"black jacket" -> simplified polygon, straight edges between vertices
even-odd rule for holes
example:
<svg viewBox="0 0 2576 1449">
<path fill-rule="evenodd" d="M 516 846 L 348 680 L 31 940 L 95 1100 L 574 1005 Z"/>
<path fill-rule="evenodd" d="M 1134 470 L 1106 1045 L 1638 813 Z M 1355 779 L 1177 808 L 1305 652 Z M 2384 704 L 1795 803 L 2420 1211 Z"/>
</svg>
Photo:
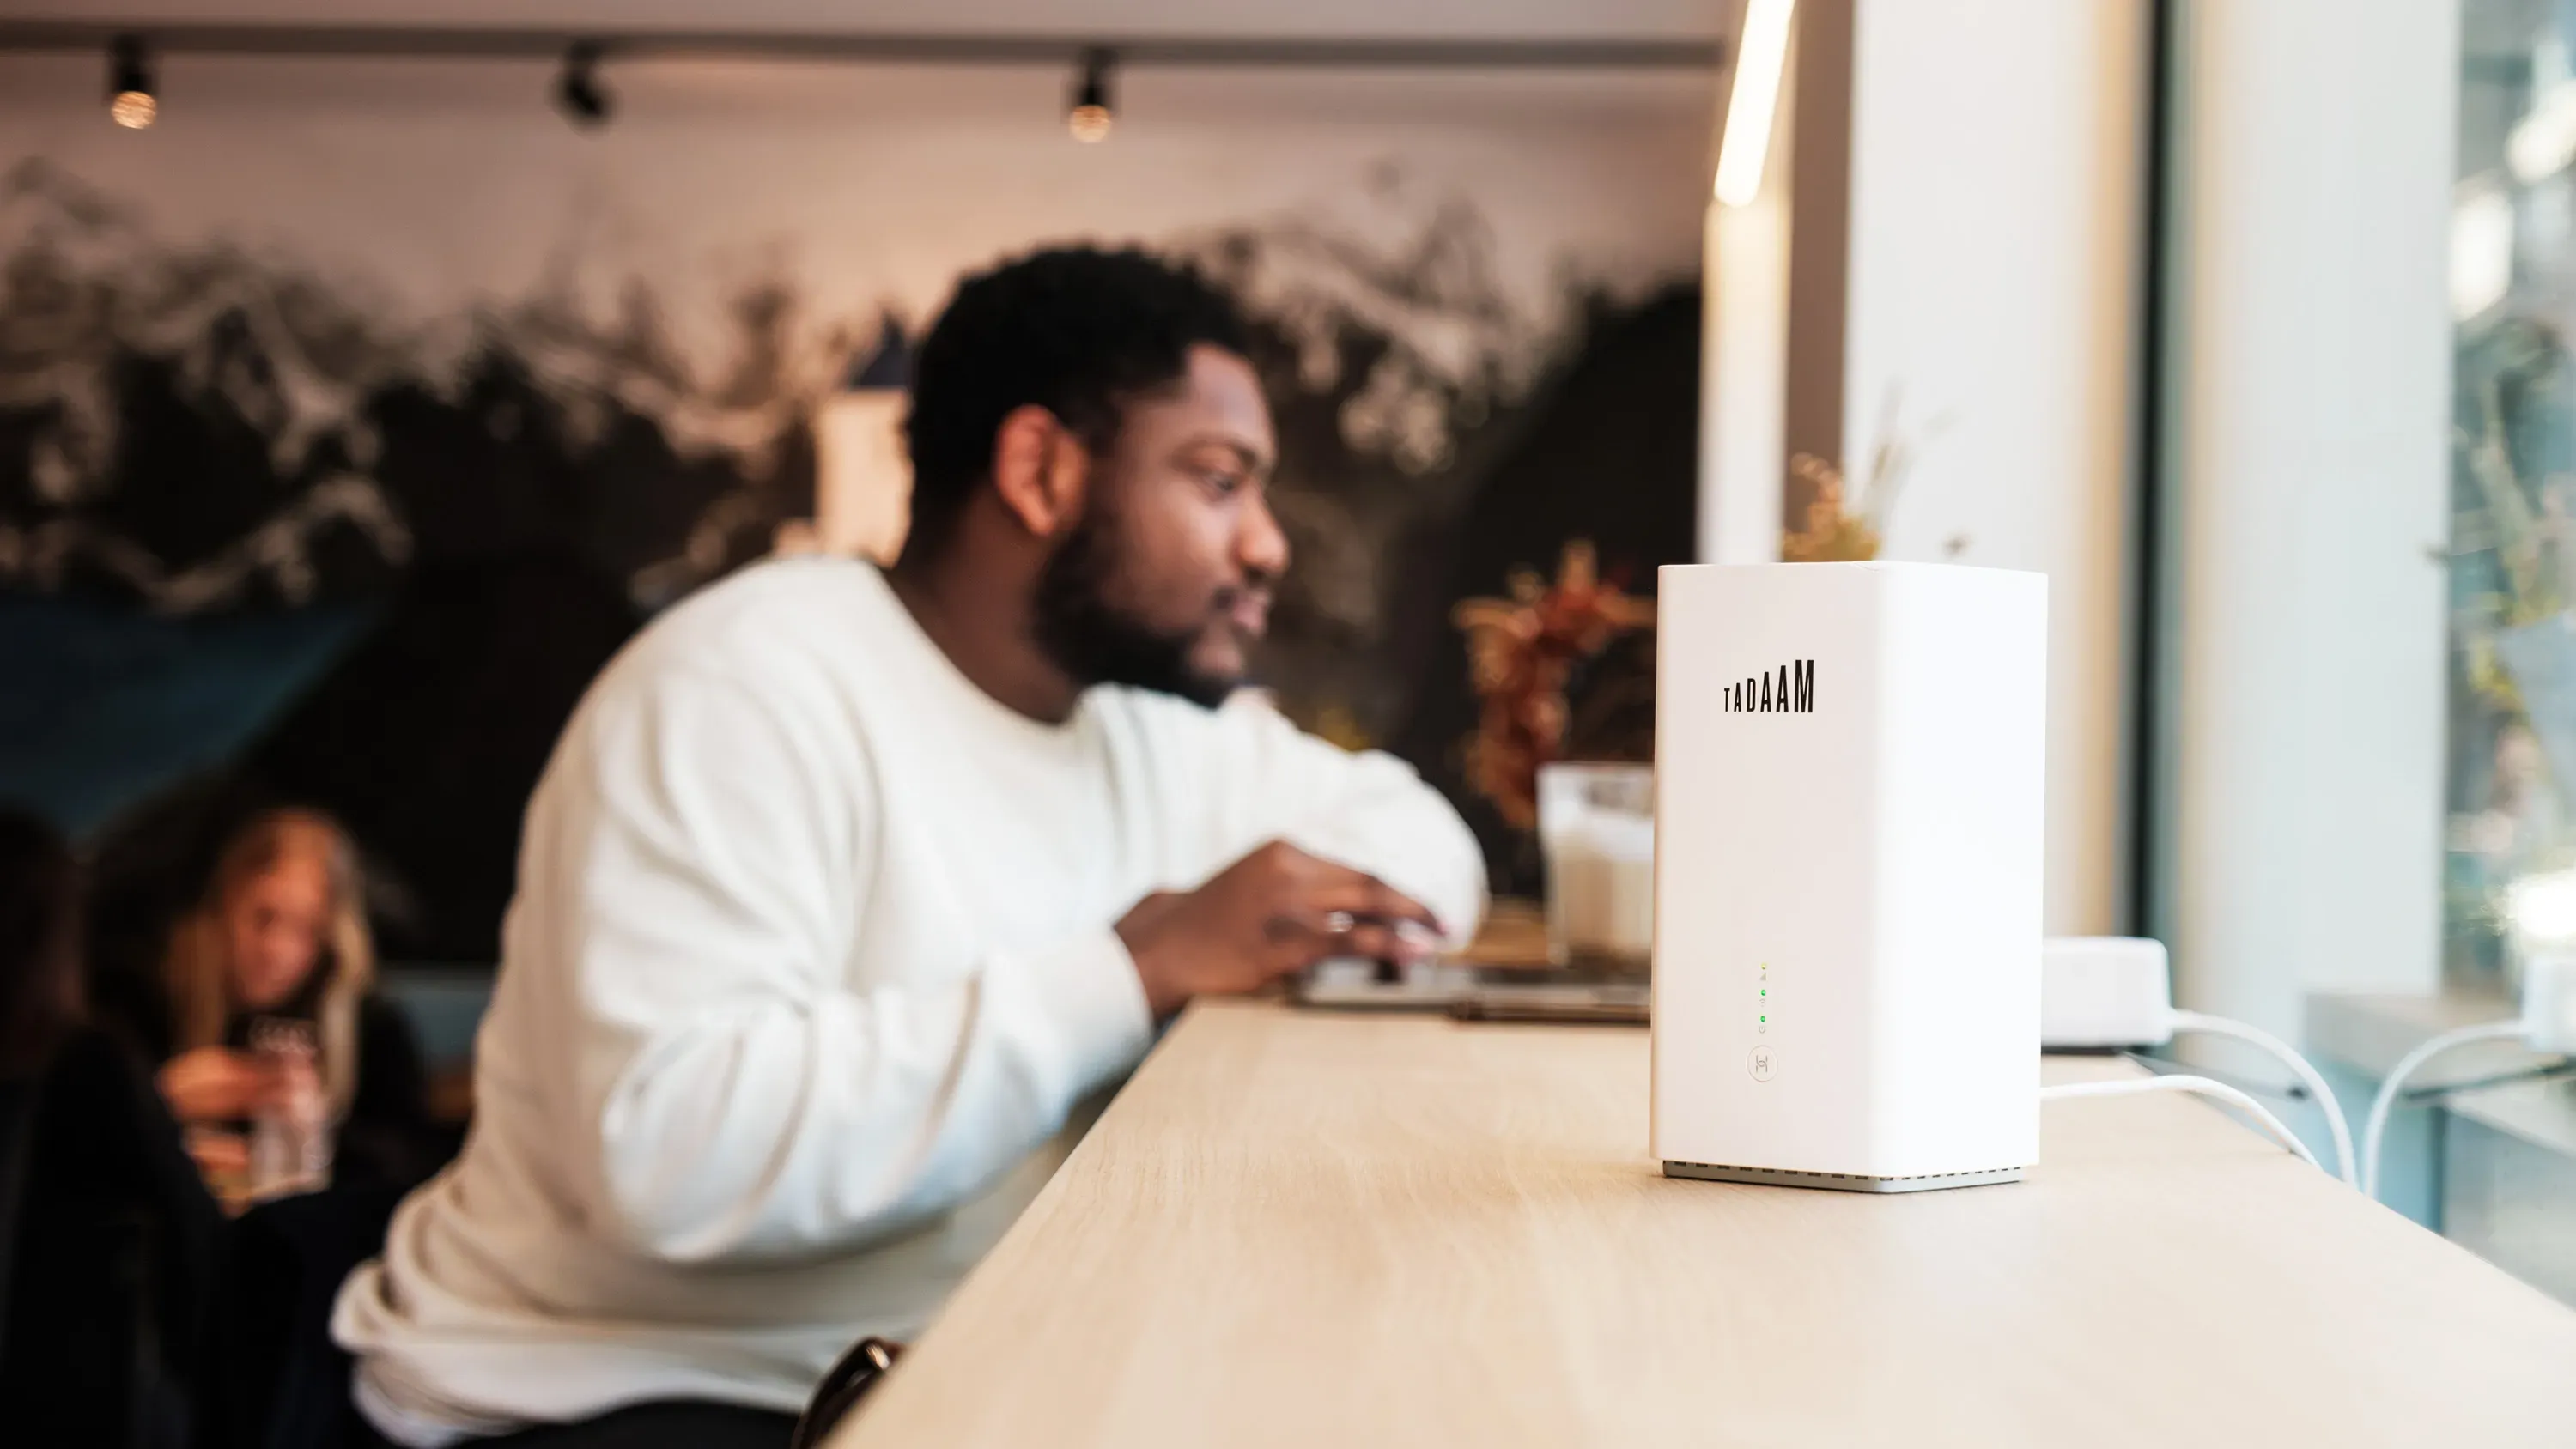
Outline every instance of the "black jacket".
<svg viewBox="0 0 2576 1449">
<path fill-rule="evenodd" d="M 7 1263 L 5 1316 L 0 1325 L 0 1404 L 7 1405 L 9 1443 L 29 1446 L 174 1443 L 198 1364 L 201 1323 L 224 1224 L 148 1074 L 119 1041 L 93 1027 L 67 1041 L 38 1078 L 0 1084 L 0 1218 L 0 1261 Z"/>
</svg>

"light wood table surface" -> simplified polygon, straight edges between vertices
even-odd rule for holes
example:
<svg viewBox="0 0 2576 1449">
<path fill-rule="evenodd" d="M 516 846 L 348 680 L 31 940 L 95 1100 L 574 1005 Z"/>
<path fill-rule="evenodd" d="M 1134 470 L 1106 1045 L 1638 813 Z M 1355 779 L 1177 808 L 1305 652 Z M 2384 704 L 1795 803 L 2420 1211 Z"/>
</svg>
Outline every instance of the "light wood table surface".
<svg viewBox="0 0 2576 1449">
<path fill-rule="evenodd" d="M 1665 1180 L 1648 1154 L 1648 1035 L 1638 1028 L 1479 1026 L 1203 1004 L 1178 1025 L 946 1311 L 834 1441 L 836 1449 L 906 1446 L 1834 1445 L 1873 1446 L 2576 1445 L 2576 1313 L 2353 1193 L 2195 1100 L 2163 1095 L 2047 1105 L 2042 1163 L 2024 1183 L 1891 1197 Z M 2133 1070 L 2110 1060 L 2055 1059 L 2052 1080 Z"/>
</svg>

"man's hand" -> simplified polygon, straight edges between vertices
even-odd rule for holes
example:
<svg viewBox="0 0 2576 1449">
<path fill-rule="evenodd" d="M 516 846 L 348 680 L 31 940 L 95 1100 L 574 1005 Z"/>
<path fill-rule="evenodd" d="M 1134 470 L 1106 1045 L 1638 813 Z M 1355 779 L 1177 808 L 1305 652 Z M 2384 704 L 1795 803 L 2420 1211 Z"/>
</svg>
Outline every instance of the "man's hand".
<svg viewBox="0 0 2576 1449">
<path fill-rule="evenodd" d="M 1158 1018 L 1170 1016 L 1195 995 L 1248 993 L 1332 955 L 1405 962 L 1425 957 L 1442 929 L 1426 908 L 1361 872 L 1310 855 L 1275 840 L 1257 849 L 1191 893 L 1159 893 L 1138 903 L 1115 927 L 1134 961 L 1151 1009 Z M 1427 936 L 1404 929 L 1408 923 L 1428 931 Z"/>
</svg>

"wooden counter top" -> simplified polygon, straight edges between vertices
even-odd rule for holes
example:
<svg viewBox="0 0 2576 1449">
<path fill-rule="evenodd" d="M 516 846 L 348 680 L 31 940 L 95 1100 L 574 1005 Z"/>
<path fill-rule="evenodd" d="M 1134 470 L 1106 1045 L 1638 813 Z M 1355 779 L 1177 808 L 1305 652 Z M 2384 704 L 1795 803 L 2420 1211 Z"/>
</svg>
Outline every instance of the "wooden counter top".
<svg viewBox="0 0 2576 1449">
<path fill-rule="evenodd" d="M 2165 1095 L 2047 1105 L 2042 1163 L 2025 1183 L 1893 1197 L 1665 1180 L 1648 1154 L 1648 1034 L 1635 1028 L 1472 1025 L 1201 1005 L 1173 1031 L 945 1313 L 835 1440 L 835 1449 L 933 1445 L 1199 1446 L 1930 1445 L 2576 1445 L 2576 1313 L 2344 1188 L 2195 1100 Z M 2108 1060 L 2051 1060 L 2052 1081 L 2135 1070 Z"/>
</svg>

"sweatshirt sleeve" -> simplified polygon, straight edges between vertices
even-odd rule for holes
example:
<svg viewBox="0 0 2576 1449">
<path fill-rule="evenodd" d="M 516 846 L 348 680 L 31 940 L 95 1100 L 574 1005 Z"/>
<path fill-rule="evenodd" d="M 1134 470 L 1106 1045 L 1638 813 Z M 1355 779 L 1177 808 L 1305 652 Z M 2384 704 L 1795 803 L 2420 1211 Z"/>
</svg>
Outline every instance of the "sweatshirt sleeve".
<svg viewBox="0 0 2576 1449">
<path fill-rule="evenodd" d="M 1487 903 L 1487 881 L 1482 848 L 1450 802 L 1403 761 L 1382 752 L 1350 752 L 1298 729 L 1267 703 L 1248 696 L 1227 704 L 1217 715 L 1216 786 L 1230 796 L 1228 816 L 1234 827 L 1224 852 L 1228 861 L 1270 839 L 1283 839 L 1303 850 L 1368 873 L 1431 909 L 1445 929 L 1447 946 L 1460 948 L 1473 936 Z"/>
<path fill-rule="evenodd" d="M 1130 958 L 1107 922 L 1040 950 L 997 954 L 923 985 L 852 986 L 851 958 L 861 912 L 894 906 L 865 899 L 873 804 L 866 763 L 843 758 L 848 745 L 730 679 L 683 674 L 658 677 L 589 728 L 588 753 L 544 819 L 532 813 L 523 896 L 553 901 L 525 948 L 569 959 L 574 1069 L 557 1090 L 576 1117 L 557 1136 L 568 1151 L 596 1152 L 586 1171 L 611 1230 L 667 1261 L 705 1262 L 841 1251 L 908 1226 L 963 1199 L 1052 1135 L 1081 1095 L 1131 1062 L 1149 1040 L 1150 1016 Z"/>
</svg>

